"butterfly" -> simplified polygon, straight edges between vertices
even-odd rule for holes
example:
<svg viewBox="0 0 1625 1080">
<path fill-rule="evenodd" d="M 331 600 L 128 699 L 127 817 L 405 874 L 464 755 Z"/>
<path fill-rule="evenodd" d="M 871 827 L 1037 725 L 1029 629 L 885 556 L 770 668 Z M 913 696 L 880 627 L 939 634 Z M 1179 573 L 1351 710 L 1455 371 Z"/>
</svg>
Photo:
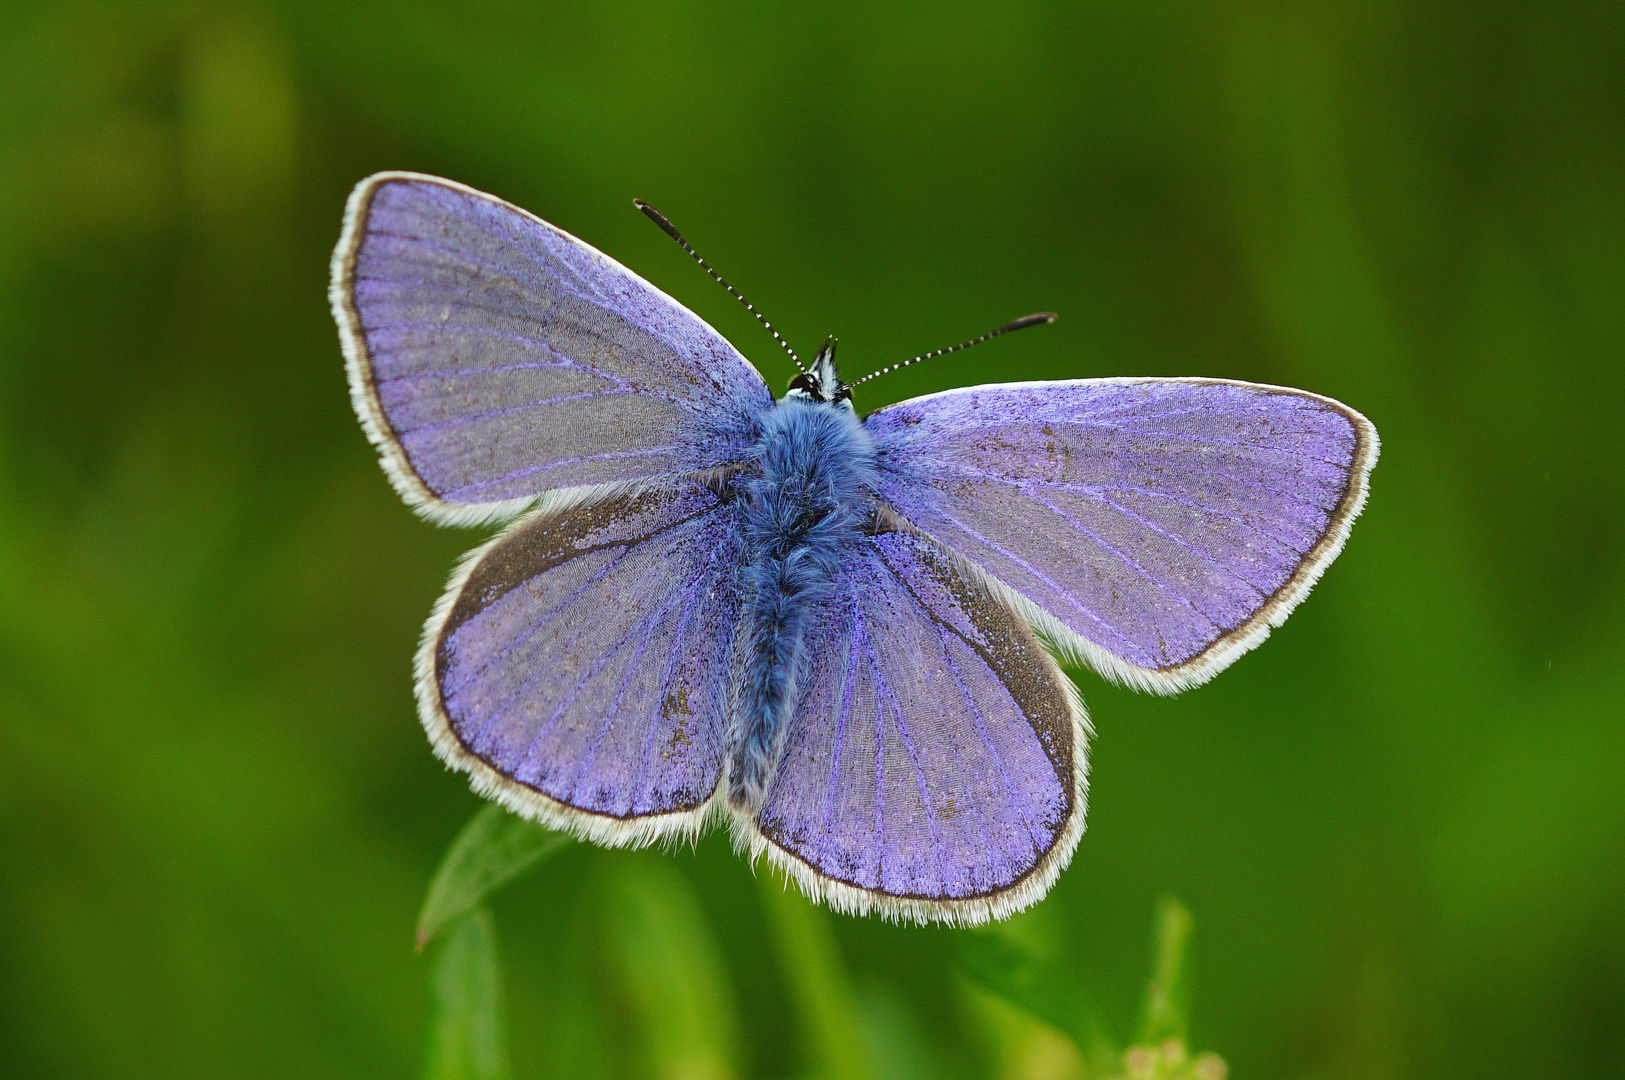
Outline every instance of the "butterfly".
<svg viewBox="0 0 1625 1080">
<path fill-rule="evenodd" d="M 737 848 L 780 867 L 809 895 L 845 912 L 966 926 L 1009 915 L 1042 899 L 1070 859 L 1084 828 L 1089 718 L 1062 661 L 1143 690 L 1169 694 L 1205 681 L 1262 641 L 1302 599 L 1338 553 L 1365 500 L 1379 438 L 1365 417 L 1335 400 L 1298 390 L 1209 378 L 1120 378 L 986 385 L 921 396 L 859 417 L 834 362 L 833 337 L 778 400 L 746 357 L 696 315 L 608 256 L 520 208 L 458 183 L 418 173 L 384 172 L 361 181 L 349 201 L 329 288 L 356 412 L 395 488 L 418 514 L 441 525 L 507 524 L 461 562 L 427 622 L 415 667 L 420 718 L 437 755 L 513 812 L 609 847 L 693 838 L 716 821 L 729 823 Z M 638 204 L 711 271 L 659 213 Z M 988 337 L 1053 317 L 1041 314 L 1007 325 Z"/>
</svg>

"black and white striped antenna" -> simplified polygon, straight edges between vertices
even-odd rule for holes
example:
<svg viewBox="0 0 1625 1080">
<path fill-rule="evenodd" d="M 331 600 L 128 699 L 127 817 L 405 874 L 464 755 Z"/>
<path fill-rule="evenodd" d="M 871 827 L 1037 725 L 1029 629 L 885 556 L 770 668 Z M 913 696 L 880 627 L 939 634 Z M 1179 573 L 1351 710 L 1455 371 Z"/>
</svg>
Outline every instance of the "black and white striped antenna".
<svg viewBox="0 0 1625 1080">
<path fill-rule="evenodd" d="M 1054 313 L 1042 312 L 1023 316 L 979 337 L 954 346 L 933 351 L 884 368 L 844 385 L 843 389 L 848 390 L 880 376 L 900 369 L 921 361 L 972 347 L 1004 334 L 1036 325 L 1052 323 L 1058 318 Z"/>
<path fill-rule="evenodd" d="M 656 209 L 641 199 L 633 199 L 634 205 L 674 240 L 712 277 L 745 306 L 748 310 L 786 351 L 801 373 L 810 377 L 810 373 L 793 349 L 759 311 L 712 268 L 708 263 L 686 240 L 669 220 Z"/>
</svg>

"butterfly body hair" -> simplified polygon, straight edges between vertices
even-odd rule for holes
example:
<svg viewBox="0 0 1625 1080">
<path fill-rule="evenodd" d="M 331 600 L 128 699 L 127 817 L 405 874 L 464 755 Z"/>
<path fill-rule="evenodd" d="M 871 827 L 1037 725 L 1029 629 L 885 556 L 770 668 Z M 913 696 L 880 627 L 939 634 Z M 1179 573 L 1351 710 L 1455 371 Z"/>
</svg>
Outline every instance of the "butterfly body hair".
<svg viewBox="0 0 1625 1080">
<path fill-rule="evenodd" d="M 746 553 L 743 594 L 748 598 L 743 638 L 742 683 L 730 738 L 728 801 L 736 808 L 753 814 L 763 804 L 782 750 L 789 716 L 807 659 L 802 645 L 831 595 L 831 584 L 874 514 L 875 449 L 871 438 L 846 402 L 817 402 L 789 394 L 762 417 L 751 468 L 737 480 Z"/>
</svg>

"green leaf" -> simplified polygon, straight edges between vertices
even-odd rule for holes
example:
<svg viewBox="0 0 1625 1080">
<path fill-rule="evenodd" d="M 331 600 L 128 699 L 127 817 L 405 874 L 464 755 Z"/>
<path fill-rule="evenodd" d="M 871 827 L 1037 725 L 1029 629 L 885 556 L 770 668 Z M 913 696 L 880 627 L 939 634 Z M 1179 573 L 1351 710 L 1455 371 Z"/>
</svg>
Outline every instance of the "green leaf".
<svg viewBox="0 0 1625 1080">
<path fill-rule="evenodd" d="M 685 878 L 667 858 L 621 854 L 606 866 L 605 914 L 610 946 L 625 976 L 628 993 L 645 1040 L 651 1074 L 658 1080 L 726 1080 L 734 1076 L 738 1050 L 739 1023 L 735 999 L 723 963 L 699 903 Z"/>
<path fill-rule="evenodd" d="M 1170 1038 L 1185 1042 L 1188 1036 L 1189 992 L 1187 973 L 1188 947 L 1193 928 L 1193 920 L 1187 908 L 1176 898 L 1166 897 L 1159 904 L 1154 926 L 1154 956 L 1152 972 L 1143 1003 L 1141 1024 L 1136 1043 L 1149 1046 Z"/>
<path fill-rule="evenodd" d="M 501 967 L 497 955 L 494 923 L 488 908 L 481 904 L 457 923 L 446 939 L 433 976 L 434 1013 L 424 1071 L 425 1080 L 505 1080 L 509 1075 Z"/>
<path fill-rule="evenodd" d="M 959 956 L 961 967 L 976 983 L 1073 1038 L 1092 1070 L 1103 1073 L 1114 1068 L 1120 1056 L 1096 1003 L 1075 973 L 1039 956 L 998 928 L 968 932 L 961 937 Z"/>
<path fill-rule="evenodd" d="M 864 1038 L 857 1001 L 824 910 L 816 907 L 774 873 L 761 873 L 758 878 L 766 917 L 777 946 L 778 960 L 808 1049 L 812 1074 L 820 1080 L 870 1080 L 874 1076 Z"/>
<path fill-rule="evenodd" d="M 417 926 L 416 946 L 420 951 L 443 929 L 473 909 L 498 888 L 535 866 L 538 862 L 572 842 L 571 837 L 517 817 L 495 803 L 489 803 L 474 816 L 451 845 L 430 886 Z"/>
</svg>

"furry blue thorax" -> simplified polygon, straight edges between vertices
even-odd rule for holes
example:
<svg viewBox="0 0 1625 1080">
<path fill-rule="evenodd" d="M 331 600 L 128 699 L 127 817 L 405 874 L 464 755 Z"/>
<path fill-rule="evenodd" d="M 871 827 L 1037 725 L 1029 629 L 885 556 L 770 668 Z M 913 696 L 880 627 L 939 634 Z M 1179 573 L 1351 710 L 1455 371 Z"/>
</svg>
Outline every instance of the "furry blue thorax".
<svg viewBox="0 0 1625 1080">
<path fill-rule="evenodd" d="M 786 723 L 804 662 L 803 642 L 829 597 L 832 576 L 872 517 L 874 483 L 874 445 L 847 402 L 817 402 L 790 393 L 763 417 L 750 471 L 740 483 L 747 557 L 745 580 L 747 603 L 743 687 L 730 743 L 729 802 L 752 812 L 760 808 L 782 751 Z"/>
</svg>

